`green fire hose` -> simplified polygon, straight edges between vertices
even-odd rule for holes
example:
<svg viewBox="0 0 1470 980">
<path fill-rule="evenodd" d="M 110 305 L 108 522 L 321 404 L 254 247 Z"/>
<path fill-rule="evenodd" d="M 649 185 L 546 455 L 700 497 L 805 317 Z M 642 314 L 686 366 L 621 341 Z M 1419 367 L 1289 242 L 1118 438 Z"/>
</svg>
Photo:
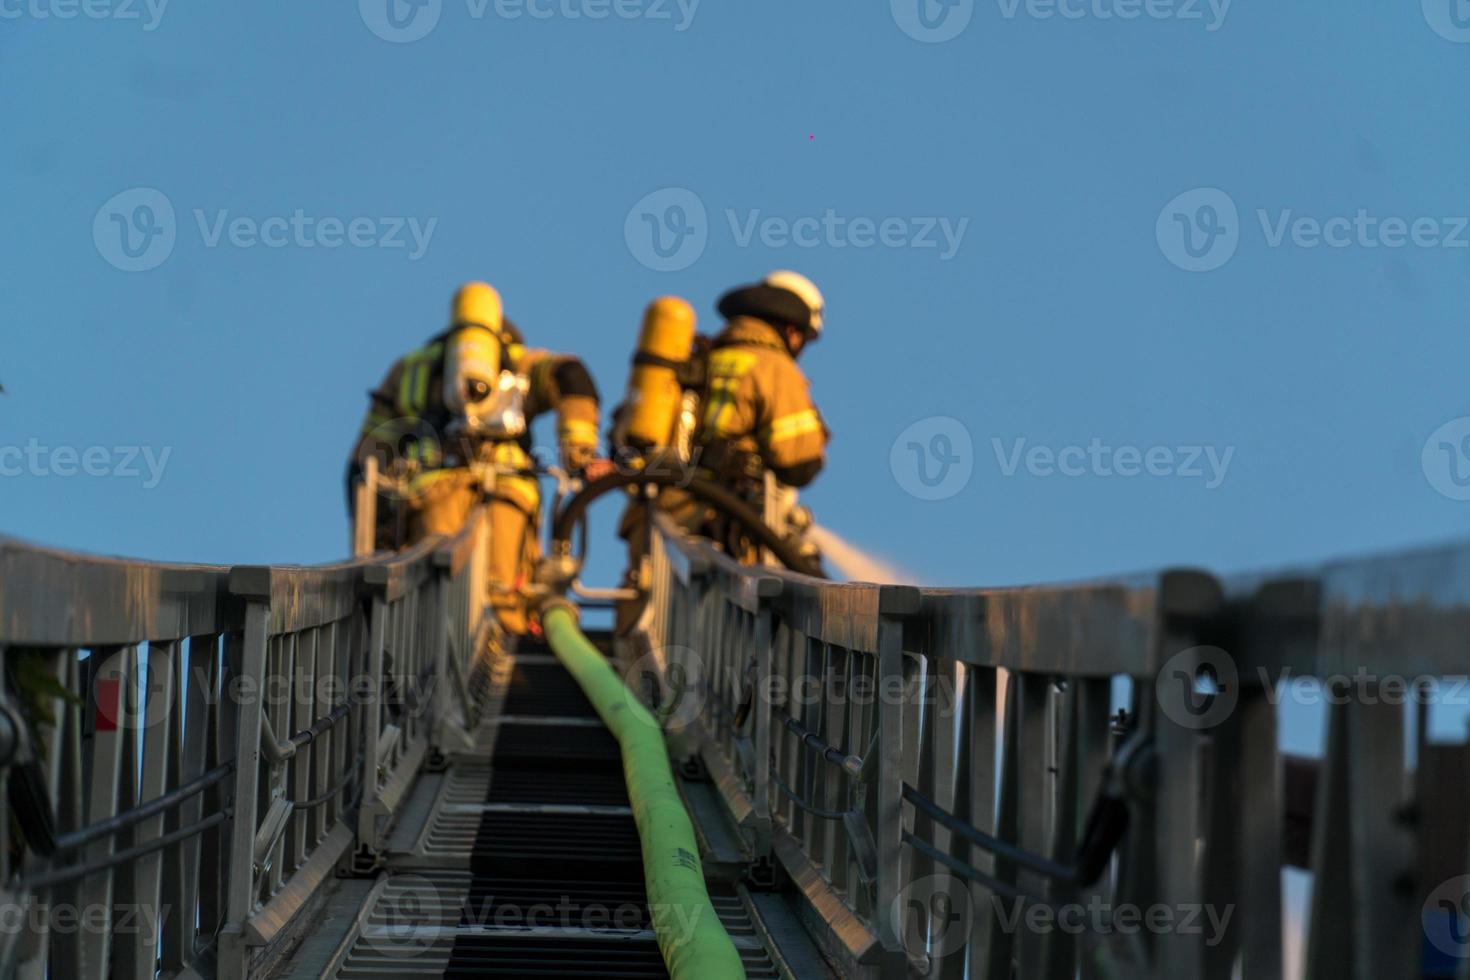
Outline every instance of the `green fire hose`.
<svg viewBox="0 0 1470 980">
<path fill-rule="evenodd" d="M 692 825 L 674 782 L 660 725 L 628 690 L 619 676 L 579 629 L 574 605 L 558 598 L 543 607 L 542 622 L 546 638 L 559 661 L 570 672 L 620 745 L 626 784 L 641 843 L 648 899 L 655 934 L 666 966 L 673 980 L 743 980 L 747 976 L 735 947 L 716 914 L 708 894 Z"/>
</svg>

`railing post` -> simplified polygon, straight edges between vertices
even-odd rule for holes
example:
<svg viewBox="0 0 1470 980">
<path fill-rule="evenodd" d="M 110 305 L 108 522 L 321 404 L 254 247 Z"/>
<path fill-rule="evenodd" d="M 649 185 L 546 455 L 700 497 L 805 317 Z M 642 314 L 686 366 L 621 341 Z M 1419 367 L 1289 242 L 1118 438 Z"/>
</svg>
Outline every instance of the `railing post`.
<svg viewBox="0 0 1470 980">
<path fill-rule="evenodd" d="M 378 457 L 374 454 L 367 457 L 363 462 L 362 478 L 355 488 L 352 554 L 356 557 L 370 555 L 374 552 L 376 544 L 378 493 Z"/>
<path fill-rule="evenodd" d="M 487 598 L 489 593 L 490 525 L 486 510 L 482 508 L 473 512 L 471 519 L 474 523 L 472 552 L 469 565 L 463 572 L 467 577 L 467 636 L 472 640 L 479 635 L 481 620 L 486 614 Z M 481 654 L 480 650 L 466 652 L 471 662 Z"/>
<path fill-rule="evenodd" d="M 648 637 L 652 652 L 663 651 L 662 655 L 655 658 L 661 662 L 664 676 L 660 682 L 668 693 L 668 672 L 676 661 L 690 661 L 683 665 L 701 689 L 690 693 L 699 699 L 700 709 L 695 716 L 683 720 L 677 728 L 668 730 L 670 756 L 682 764 L 702 754 L 705 739 L 713 738 L 713 728 L 708 720 L 714 701 L 719 695 L 717 639 L 713 630 L 706 630 L 703 625 L 706 620 L 704 596 L 709 592 L 709 569 L 702 559 L 691 559 L 687 568 L 687 581 L 683 584 L 685 609 L 674 625 L 672 588 L 675 577 L 674 570 L 666 565 L 667 582 L 663 586 L 664 598 L 660 600 L 656 587 L 653 602 L 667 602 L 670 608 L 664 627 Z"/>
<path fill-rule="evenodd" d="M 1157 779 L 1153 810 L 1156 830 L 1153 837 L 1153 894 L 1145 909 L 1157 900 L 1179 916 L 1193 908 L 1204 909 L 1212 894 L 1210 874 L 1216 862 L 1214 833 L 1224 829 L 1212 827 L 1208 794 L 1219 791 L 1220 735 L 1217 730 L 1229 700 L 1213 701 L 1201 711 L 1179 709 L 1185 694 L 1206 666 L 1220 682 L 1223 698 L 1238 698 L 1238 679 L 1220 676 L 1231 663 L 1229 652 L 1205 644 L 1220 628 L 1222 597 L 1220 585 L 1208 576 L 1191 572 L 1170 572 L 1160 583 L 1157 661 L 1162 666 L 1155 680 L 1159 709 L 1152 712 Z M 1197 937 L 1180 930 L 1163 930 L 1159 935 L 1146 935 L 1152 977 L 1204 977 L 1221 975 L 1207 969 L 1217 957 Z"/>
<path fill-rule="evenodd" d="M 232 783 L 225 924 L 221 931 L 218 970 L 219 980 L 244 980 L 248 976 L 250 951 L 245 942 L 245 924 L 253 912 L 256 899 L 255 870 L 255 841 L 257 817 L 264 678 L 271 600 L 271 573 L 269 568 L 241 567 L 230 570 L 229 591 L 246 602 L 243 638 L 238 663 L 228 664 L 222 696 L 236 698 L 234 745 L 236 767 Z"/>
<path fill-rule="evenodd" d="M 101 656 L 93 652 L 100 664 L 92 675 L 89 703 L 97 719 L 109 719 L 110 725 L 97 724 L 92 736 L 96 749 L 91 770 L 86 777 L 90 786 L 85 809 L 88 823 L 115 816 L 124 798 L 132 799 L 131 776 L 135 761 L 124 748 L 132 743 L 133 721 L 127 708 L 128 692 L 136 682 L 138 657 L 135 647 L 122 647 Z M 81 932 L 81 977 L 90 980 L 110 975 L 114 948 L 111 930 L 91 928 Z M 83 908 L 99 908 L 110 915 L 116 896 L 115 870 L 110 870 L 75 884 Z M 111 856 L 117 848 L 116 840 L 105 839 L 89 844 L 83 853 L 90 860 L 102 860 Z"/>
<path fill-rule="evenodd" d="M 378 798 L 381 760 L 379 754 L 382 731 L 382 700 L 385 694 L 383 672 L 387 602 L 381 591 L 374 591 L 371 602 L 365 689 L 370 693 L 362 708 L 362 747 L 363 751 L 362 790 L 357 832 L 359 850 L 377 851 L 377 822 L 379 814 Z"/>
<path fill-rule="evenodd" d="M 452 573 L 452 552 L 441 548 L 433 556 L 434 608 L 430 618 L 433 622 L 434 638 L 432 681 L 431 717 L 427 720 L 431 751 L 435 764 L 442 762 L 442 754 L 447 742 L 445 730 L 451 717 L 451 688 L 455 675 L 450 669 L 448 660 L 450 642 L 452 606 L 449 593 L 453 586 Z"/>
<path fill-rule="evenodd" d="M 919 612 L 919 590 L 900 586 L 883 586 L 879 591 L 877 637 L 878 673 L 878 739 L 876 824 L 874 832 L 877 855 L 874 916 L 877 935 L 883 951 L 880 974 L 885 980 L 897 980 L 908 973 L 901 928 L 902 919 L 894 913 L 903 887 L 902 875 L 904 747 L 902 742 L 905 702 L 903 635 L 903 619 Z"/>
<path fill-rule="evenodd" d="M 770 785 L 772 724 L 771 685 L 774 633 L 773 627 L 774 613 L 770 599 L 762 597 L 758 602 L 753 631 L 754 656 L 756 667 L 754 685 L 751 696 L 754 700 L 753 722 L 755 763 L 752 767 L 752 792 L 756 817 L 754 851 L 756 858 L 764 858 L 770 855 L 772 826 L 770 796 Z"/>
<path fill-rule="evenodd" d="M 429 728 L 432 768 L 447 764 L 447 755 L 454 748 L 468 749 L 474 743 L 468 728 L 474 723 L 466 685 L 473 638 L 460 635 L 460 603 L 454 591 L 463 587 L 453 573 L 453 550 L 441 549 L 434 554 L 435 627 L 432 681 L 434 687 Z M 463 726 L 456 721 L 456 707 L 463 718 Z M 468 567 L 462 573 L 468 577 Z"/>
<path fill-rule="evenodd" d="M 1282 868 L 1289 864 L 1285 853 L 1287 797 L 1284 760 L 1279 751 L 1277 696 L 1269 681 L 1285 666 L 1310 657 L 1318 647 L 1320 588 L 1314 580 L 1298 579 L 1268 583 L 1228 606 L 1230 630 L 1225 648 L 1236 652 L 1239 702 L 1222 729 L 1222 759 L 1233 760 L 1232 771 L 1222 771 L 1221 791 L 1215 793 L 1215 843 L 1222 851 L 1208 901 L 1234 911 L 1226 949 L 1239 952 L 1244 976 L 1266 980 L 1282 980 L 1287 976 L 1282 925 L 1283 901 Z"/>
</svg>

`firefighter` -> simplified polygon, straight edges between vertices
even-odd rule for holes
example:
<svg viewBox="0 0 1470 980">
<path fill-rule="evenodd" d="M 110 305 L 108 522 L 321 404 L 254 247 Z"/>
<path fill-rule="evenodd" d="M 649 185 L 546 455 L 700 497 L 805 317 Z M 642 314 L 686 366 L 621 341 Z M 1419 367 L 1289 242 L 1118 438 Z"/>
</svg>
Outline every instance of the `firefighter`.
<svg viewBox="0 0 1470 980">
<path fill-rule="evenodd" d="M 598 394 L 590 374 L 578 358 L 527 347 L 519 330 L 503 316 L 499 292 L 484 282 L 469 282 L 455 293 L 448 327 L 396 363 L 373 392 L 349 471 L 349 506 L 366 457 L 377 454 L 381 468 L 395 479 L 398 492 L 381 500 L 376 542 L 379 548 L 407 547 L 431 535 L 457 533 L 481 499 L 488 497 L 490 528 L 490 602 L 506 631 L 522 635 L 530 623 L 524 587 L 530 580 L 539 557 L 540 491 L 534 471 L 530 425 L 538 415 L 555 410 L 560 461 L 570 475 L 594 479 L 611 468 L 597 453 Z"/>
<path fill-rule="evenodd" d="M 804 349 L 822 336 L 824 300 L 814 283 L 795 272 L 777 271 L 760 282 L 731 290 L 719 300 L 718 311 L 728 322 L 711 343 L 700 422 L 695 441 L 700 451 L 700 465 L 721 481 L 738 487 L 743 481 L 762 482 L 767 471 L 786 487 L 805 487 L 823 468 L 829 433 L 810 395 L 810 384 L 796 363 Z M 764 487 L 749 488 L 758 497 Z"/>
<path fill-rule="evenodd" d="M 682 301 L 667 297 L 654 302 L 648 311 L 628 395 L 613 434 L 618 454 L 640 453 L 648 460 L 665 460 L 685 442 L 696 473 L 734 490 L 758 511 L 769 513 L 767 495 L 807 486 L 823 468 L 829 433 L 810 395 L 810 384 L 796 362 L 804 350 L 822 335 L 824 300 L 816 286 L 802 275 L 778 270 L 756 283 L 731 289 L 716 304 L 726 326 L 710 340 L 693 336 L 693 314 Z M 760 553 L 740 531 L 682 490 L 667 488 L 658 493 L 655 506 L 691 532 L 709 536 L 740 561 L 755 563 Z M 627 583 L 641 585 L 648 530 L 643 508 L 636 500 L 625 513 L 620 532 L 629 542 L 630 564 Z M 693 404 L 693 432 L 681 433 L 677 413 L 671 408 L 666 416 L 647 406 L 677 401 L 658 394 L 660 369 L 698 396 L 679 404 L 686 418 Z M 619 627 L 626 630 L 638 607 L 626 603 L 619 611 Z M 670 347 L 678 347 L 688 363 L 670 356 Z"/>
</svg>

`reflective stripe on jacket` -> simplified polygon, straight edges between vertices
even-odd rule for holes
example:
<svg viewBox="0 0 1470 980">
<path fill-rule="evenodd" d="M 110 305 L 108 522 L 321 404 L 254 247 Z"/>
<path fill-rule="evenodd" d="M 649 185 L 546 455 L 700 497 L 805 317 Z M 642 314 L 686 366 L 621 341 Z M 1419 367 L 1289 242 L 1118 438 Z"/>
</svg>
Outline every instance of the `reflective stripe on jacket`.
<svg viewBox="0 0 1470 980">
<path fill-rule="evenodd" d="M 697 440 L 707 447 L 723 441 L 736 453 L 753 453 L 779 477 L 800 470 L 808 481 L 824 463 L 829 433 L 811 397 L 809 384 L 775 328 L 757 319 L 741 317 L 732 320 L 715 340 L 708 361 L 708 378 L 704 411 Z"/>
</svg>

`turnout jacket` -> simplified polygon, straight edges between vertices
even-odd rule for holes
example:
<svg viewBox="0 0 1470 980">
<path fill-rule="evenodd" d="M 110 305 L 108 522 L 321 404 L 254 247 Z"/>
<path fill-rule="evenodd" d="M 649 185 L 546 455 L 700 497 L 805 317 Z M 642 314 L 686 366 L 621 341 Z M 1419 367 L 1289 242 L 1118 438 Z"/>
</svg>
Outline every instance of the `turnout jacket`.
<svg viewBox="0 0 1470 980">
<path fill-rule="evenodd" d="M 712 456 L 715 468 L 721 468 L 721 461 L 741 458 L 756 459 L 783 483 L 797 488 L 808 484 L 822 470 L 830 434 L 810 395 L 810 384 L 774 327 L 753 317 L 735 317 L 714 340 L 708 358 L 706 397 L 695 441 Z"/>
<path fill-rule="evenodd" d="M 493 443 L 495 461 L 515 466 L 528 466 L 532 447 L 530 422 L 551 410 L 558 414 L 557 437 L 563 465 L 577 471 L 596 454 L 599 399 L 594 382 L 579 358 L 513 343 L 503 346 L 502 367 L 524 377 L 528 383 L 523 406 L 527 429 L 517 438 L 499 441 L 471 435 L 452 435 L 459 414 L 445 406 L 443 393 L 448 347 L 459 330 L 480 330 L 486 328 L 470 325 L 447 329 L 396 361 L 376 388 L 369 392 L 369 404 L 349 466 L 349 489 L 361 471 L 361 461 L 379 444 L 390 443 L 389 452 L 404 454 L 427 470 L 465 465 L 486 442 Z"/>
</svg>

